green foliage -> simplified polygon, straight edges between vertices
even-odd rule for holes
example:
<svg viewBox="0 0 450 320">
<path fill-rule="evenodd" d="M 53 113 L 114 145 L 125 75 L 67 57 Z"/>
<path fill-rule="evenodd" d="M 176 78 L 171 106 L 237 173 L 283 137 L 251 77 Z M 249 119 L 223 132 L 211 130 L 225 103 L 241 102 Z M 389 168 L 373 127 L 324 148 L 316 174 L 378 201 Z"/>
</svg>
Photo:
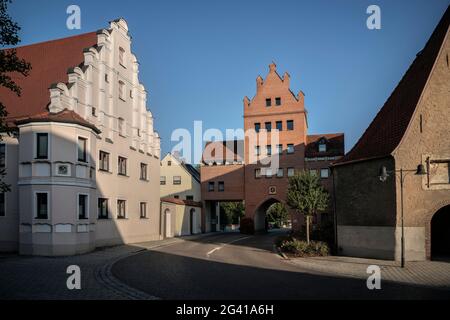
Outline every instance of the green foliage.
<svg viewBox="0 0 450 320">
<path fill-rule="evenodd" d="M 24 60 L 17 57 L 15 49 L 0 50 L 0 85 L 10 90 L 20 97 L 21 89 L 13 80 L 12 74 L 26 76 L 28 75 L 31 68 L 30 64 Z M 0 47 L 17 45 L 20 41 L 18 34 L 20 28 L 17 23 L 12 20 L 7 11 L 7 7 L 11 0 L 0 0 Z M 5 133 L 10 134 L 11 132 L 5 120 L 8 114 L 6 110 L 6 106 L 0 101 L 0 133 Z M 0 191 L 5 192 L 10 191 L 10 186 L 3 181 L 6 174 L 4 169 L 0 171 Z M 0 134 L 0 141 L 2 137 Z"/>
<path fill-rule="evenodd" d="M 221 202 L 220 205 L 225 214 L 226 219 L 228 224 L 234 223 L 238 223 L 239 219 L 243 217 L 245 214 L 245 208 L 243 203 L 241 202 Z"/>
<path fill-rule="evenodd" d="M 290 238 L 292 239 L 282 241 L 280 246 L 283 251 L 293 254 L 296 256 L 304 257 L 313 256 L 328 256 L 330 251 L 328 244 L 324 242 L 316 241 L 307 242 L 302 240 L 299 240 L 295 238 Z"/>
<path fill-rule="evenodd" d="M 297 214 L 302 214 L 306 217 L 307 231 L 307 242 L 309 243 L 310 218 L 318 213 L 327 209 L 329 200 L 329 193 L 324 189 L 320 183 L 319 177 L 306 171 L 302 171 L 294 176 L 289 178 L 289 185 L 287 193 L 287 203 L 290 208 L 295 210 Z"/>
<path fill-rule="evenodd" d="M 269 222 L 273 222 L 276 226 L 280 227 L 284 224 L 289 220 L 289 216 L 288 211 L 286 207 L 283 203 L 274 203 L 268 208 L 267 213 L 267 217 Z"/>
</svg>

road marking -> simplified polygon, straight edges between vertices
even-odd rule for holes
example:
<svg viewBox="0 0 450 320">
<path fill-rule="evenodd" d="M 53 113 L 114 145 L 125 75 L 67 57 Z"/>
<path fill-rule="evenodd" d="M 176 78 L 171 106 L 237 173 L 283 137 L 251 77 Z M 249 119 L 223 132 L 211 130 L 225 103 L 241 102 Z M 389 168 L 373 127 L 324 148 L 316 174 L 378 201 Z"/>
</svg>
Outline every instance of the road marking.
<svg viewBox="0 0 450 320">
<path fill-rule="evenodd" d="M 247 239 L 253 237 L 251 236 L 247 236 L 249 237 L 244 237 L 237 239 L 234 240 L 223 244 L 222 245 L 217 247 L 213 249 L 207 253 L 207 257 L 209 258 L 211 254 L 225 247 L 226 246 L 239 241 Z"/>
</svg>

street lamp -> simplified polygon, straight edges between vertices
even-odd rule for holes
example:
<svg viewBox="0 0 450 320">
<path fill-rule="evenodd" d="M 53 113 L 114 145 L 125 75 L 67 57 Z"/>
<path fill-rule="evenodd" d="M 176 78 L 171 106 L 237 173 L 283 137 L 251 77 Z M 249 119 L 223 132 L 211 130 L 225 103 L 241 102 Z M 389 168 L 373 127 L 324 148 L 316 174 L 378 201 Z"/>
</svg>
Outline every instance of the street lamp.
<svg viewBox="0 0 450 320">
<path fill-rule="evenodd" d="M 386 167 L 382 166 L 379 173 L 379 178 L 381 182 L 385 182 L 388 178 L 390 174 L 395 174 L 400 173 L 401 198 L 401 268 L 404 268 L 405 264 L 405 249 L 404 226 L 404 202 L 403 191 L 404 181 L 408 173 L 414 172 L 416 176 L 417 175 L 423 176 L 427 174 L 426 170 L 423 164 L 419 164 L 417 169 L 406 170 L 402 168 L 398 170 L 392 170 L 388 171 Z"/>
</svg>

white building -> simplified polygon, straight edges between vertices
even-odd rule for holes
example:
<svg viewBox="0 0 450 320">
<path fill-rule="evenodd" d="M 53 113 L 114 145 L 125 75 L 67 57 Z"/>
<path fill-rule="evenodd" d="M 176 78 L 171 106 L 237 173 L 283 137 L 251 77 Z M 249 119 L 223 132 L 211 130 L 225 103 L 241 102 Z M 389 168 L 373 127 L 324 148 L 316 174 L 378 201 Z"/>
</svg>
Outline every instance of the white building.
<svg viewBox="0 0 450 320">
<path fill-rule="evenodd" d="M 14 79 L 22 89 L 22 96 L 18 98 L 4 88 L 0 89 L 1 101 L 7 106 L 9 124 L 15 128 L 13 137 L 4 136 L 0 150 L 0 167 L 4 163 L 7 173 L 5 181 L 11 185 L 11 191 L 0 195 L 0 251 L 18 251 L 22 254 L 45 255 L 68 255 L 86 252 L 100 246 L 139 242 L 159 239 L 161 232 L 159 190 L 160 164 L 160 138 L 154 130 L 152 114 L 147 108 L 147 92 L 138 77 L 138 62 L 131 50 L 131 39 L 126 21 L 119 19 L 111 22 L 109 28 L 77 36 L 17 48 L 17 55 L 31 63 L 33 69 L 28 77 Z"/>
</svg>

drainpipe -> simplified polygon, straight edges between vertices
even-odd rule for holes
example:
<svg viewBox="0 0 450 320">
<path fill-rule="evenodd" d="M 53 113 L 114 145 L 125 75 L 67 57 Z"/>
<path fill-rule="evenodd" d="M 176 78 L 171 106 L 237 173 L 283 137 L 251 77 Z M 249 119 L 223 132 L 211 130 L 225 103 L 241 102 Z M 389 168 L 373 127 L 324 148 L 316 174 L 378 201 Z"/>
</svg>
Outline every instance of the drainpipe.
<svg viewBox="0 0 450 320">
<path fill-rule="evenodd" d="M 335 176 L 335 172 L 334 167 L 331 167 L 332 172 L 333 186 L 333 201 L 334 221 L 334 232 L 335 250 L 336 255 L 338 252 L 338 245 L 337 226 L 337 206 L 336 195 Z"/>
</svg>

